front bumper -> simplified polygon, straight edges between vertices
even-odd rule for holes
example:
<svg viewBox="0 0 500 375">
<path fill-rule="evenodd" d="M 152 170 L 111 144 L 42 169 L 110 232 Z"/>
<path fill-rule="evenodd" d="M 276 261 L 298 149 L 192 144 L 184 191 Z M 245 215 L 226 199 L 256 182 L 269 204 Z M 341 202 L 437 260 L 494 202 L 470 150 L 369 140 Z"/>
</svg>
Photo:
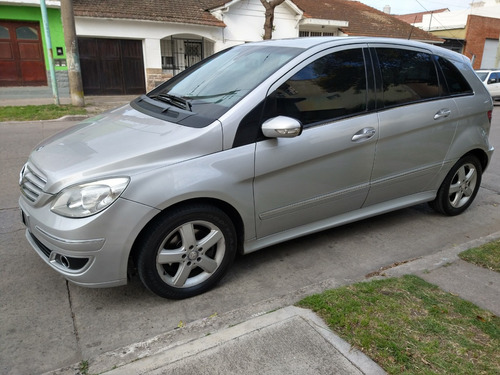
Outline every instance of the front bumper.
<svg viewBox="0 0 500 375">
<path fill-rule="evenodd" d="M 107 287 L 123 285 L 127 283 L 127 273 L 128 259 L 133 243 L 142 229 L 159 211 L 148 206 L 120 198 L 104 211 L 86 218 L 65 218 L 51 212 L 48 204 L 41 207 L 33 207 L 22 195 L 19 201 L 23 221 L 26 226 L 26 239 L 44 261 L 53 269 L 75 284 L 88 287 Z"/>
</svg>

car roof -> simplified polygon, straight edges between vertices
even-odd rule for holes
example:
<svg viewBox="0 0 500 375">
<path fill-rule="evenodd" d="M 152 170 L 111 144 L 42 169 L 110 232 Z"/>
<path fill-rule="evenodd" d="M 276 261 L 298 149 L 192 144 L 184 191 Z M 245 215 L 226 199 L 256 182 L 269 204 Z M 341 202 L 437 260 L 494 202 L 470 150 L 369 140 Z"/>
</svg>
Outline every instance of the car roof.
<svg viewBox="0 0 500 375">
<path fill-rule="evenodd" d="M 426 46 L 432 48 L 431 44 L 410 40 L 406 40 L 393 38 L 373 37 L 303 37 L 299 38 L 275 39 L 258 42 L 252 42 L 245 45 L 265 44 L 274 45 L 272 46 L 281 47 L 303 48 L 305 49 L 324 44 L 339 45 L 343 45 L 355 43 L 392 43 L 410 46 L 420 46 L 418 47 Z"/>
<path fill-rule="evenodd" d="M 249 47 L 257 45 L 270 45 L 274 47 L 279 47 L 300 48 L 305 50 L 309 49 L 325 47 L 326 48 L 338 46 L 362 43 L 379 44 L 389 44 L 409 47 L 426 49 L 432 51 L 432 53 L 454 60 L 465 61 L 471 61 L 466 57 L 456 52 L 431 44 L 412 40 L 378 37 L 303 37 L 301 38 L 279 39 L 275 39 L 257 42 L 253 42 L 241 45 L 238 47 Z"/>
</svg>

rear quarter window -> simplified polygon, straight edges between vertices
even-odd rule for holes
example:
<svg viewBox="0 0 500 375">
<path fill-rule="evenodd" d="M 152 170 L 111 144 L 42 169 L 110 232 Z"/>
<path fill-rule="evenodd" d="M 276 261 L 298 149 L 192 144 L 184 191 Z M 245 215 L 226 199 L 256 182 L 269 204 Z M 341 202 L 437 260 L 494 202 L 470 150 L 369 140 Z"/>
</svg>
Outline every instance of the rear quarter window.
<svg viewBox="0 0 500 375">
<path fill-rule="evenodd" d="M 467 81 L 455 65 L 451 62 L 441 57 L 437 57 L 437 60 L 443 74 L 445 82 L 446 82 L 444 95 L 465 95 L 474 93 L 472 89 Z"/>
</svg>

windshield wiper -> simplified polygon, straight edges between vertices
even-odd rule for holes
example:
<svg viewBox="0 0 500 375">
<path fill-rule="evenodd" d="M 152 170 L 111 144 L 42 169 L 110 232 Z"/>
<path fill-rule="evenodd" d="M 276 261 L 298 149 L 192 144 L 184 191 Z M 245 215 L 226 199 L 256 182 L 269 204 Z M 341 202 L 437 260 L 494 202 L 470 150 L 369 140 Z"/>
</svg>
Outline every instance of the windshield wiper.
<svg viewBox="0 0 500 375">
<path fill-rule="evenodd" d="M 234 95 L 240 91 L 243 91 L 241 90 L 231 90 L 231 91 L 220 93 L 208 95 L 192 96 L 187 96 L 188 98 L 193 99 L 209 99 L 224 96 L 230 96 Z"/>
<path fill-rule="evenodd" d="M 170 94 L 164 93 L 162 93 L 155 96 L 152 96 L 152 99 L 156 99 L 162 101 L 166 103 L 182 109 L 192 111 L 192 107 L 191 103 L 187 100 L 181 97 Z"/>
</svg>

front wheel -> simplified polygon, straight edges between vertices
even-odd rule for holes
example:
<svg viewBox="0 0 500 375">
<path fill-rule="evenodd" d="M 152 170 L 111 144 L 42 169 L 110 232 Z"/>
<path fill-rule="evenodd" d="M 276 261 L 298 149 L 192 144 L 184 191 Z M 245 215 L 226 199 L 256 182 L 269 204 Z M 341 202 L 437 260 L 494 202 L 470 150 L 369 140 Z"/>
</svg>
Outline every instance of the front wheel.
<svg viewBox="0 0 500 375">
<path fill-rule="evenodd" d="M 160 217 L 147 229 L 140 244 L 140 248 L 137 260 L 137 266 L 139 277 L 146 287 L 154 293 L 164 298 L 179 299 L 191 297 L 202 293 L 210 289 L 223 277 L 235 258 L 237 244 L 234 226 L 228 216 L 222 211 L 215 207 L 207 205 L 192 205 L 179 208 Z"/>
<path fill-rule="evenodd" d="M 449 216 L 454 216 L 462 213 L 470 206 L 478 192 L 481 183 L 482 175 L 482 167 L 478 159 L 474 155 L 469 155 L 463 157 L 455 164 L 446 177 L 439 189 L 435 200 L 430 204 L 436 211 Z"/>
</svg>

